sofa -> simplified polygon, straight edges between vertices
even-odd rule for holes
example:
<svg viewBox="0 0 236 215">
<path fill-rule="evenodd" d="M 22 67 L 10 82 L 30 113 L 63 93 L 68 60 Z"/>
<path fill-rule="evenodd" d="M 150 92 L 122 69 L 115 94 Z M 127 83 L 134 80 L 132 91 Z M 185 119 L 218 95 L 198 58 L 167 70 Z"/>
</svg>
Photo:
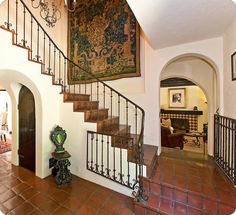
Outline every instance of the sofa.
<svg viewBox="0 0 236 215">
<path fill-rule="evenodd" d="M 166 147 L 173 148 L 178 147 L 182 150 L 184 146 L 184 133 L 186 132 L 181 132 L 181 131 L 174 133 L 172 133 L 169 127 L 161 126 L 161 146 Z"/>
</svg>

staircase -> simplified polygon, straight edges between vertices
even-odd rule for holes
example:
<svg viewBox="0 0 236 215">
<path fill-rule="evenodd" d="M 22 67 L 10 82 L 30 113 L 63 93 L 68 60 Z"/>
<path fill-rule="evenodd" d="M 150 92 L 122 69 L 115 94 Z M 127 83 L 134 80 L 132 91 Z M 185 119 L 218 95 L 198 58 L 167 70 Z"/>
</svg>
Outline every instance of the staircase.
<svg viewBox="0 0 236 215">
<path fill-rule="evenodd" d="M 99 101 L 91 100 L 91 95 L 85 94 L 77 94 L 64 92 L 63 94 L 64 102 L 68 102 L 73 103 L 73 112 L 83 112 L 85 122 L 96 123 L 97 127 L 96 132 L 88 131 L 87 146 L 87 169 L 102 176 L 114 181 L 134 190 L 140 181 L 139 176 L 144 174 L 145 176 L 150 177 L 157 161 L 157 147 L 144 144 L 143 147 L 143 164 L 140 160 L 140 150 L 139 146 L 140 138 L 140 134 L 131 133 L 131 126 L 126 124 L 120 124 L 120 116 L 110 116 L 109 112 L 110 108 L 99 108 Z M 109 146 L 106 146 L 108 142 Z M 100 164 L 98 161 L 100 158 Z"/>
<path fill-rule="evenodd" d="M 151 177 L 157 158 L 157 147 L 143 144 L 144 126 L 144 121 L 145 115 L 144 110 L 135 103 L 111 87 L 71 61 L 58 47 L 43 28 L 30 11 L 26 4 L 21 0 L 12 1 L 6 0 L 1 7 L 5 7 L 3 16 L 7 18 L 1 28 L 12 33 L 12 44 L 28 50 L 28 60 L 41 64 L 41 74 L 52 76 L 52 85 L 61 86 L 61 92 L 65 103 L 73 103 L 73 112 L 84 112 L 84 122 L 96 123 L 97 131 L 87 131 L 87 169 L 93 172 L 134 190 L 137 200 L 143 200 L 143 176 Z M 81 77 L 81 82 L 77 84 L 72 84 L 68 82 L 68 68 L 72 69 L 72 77 Z M 92 81 L 83 82 L 84 77 Z"/>
</svg>

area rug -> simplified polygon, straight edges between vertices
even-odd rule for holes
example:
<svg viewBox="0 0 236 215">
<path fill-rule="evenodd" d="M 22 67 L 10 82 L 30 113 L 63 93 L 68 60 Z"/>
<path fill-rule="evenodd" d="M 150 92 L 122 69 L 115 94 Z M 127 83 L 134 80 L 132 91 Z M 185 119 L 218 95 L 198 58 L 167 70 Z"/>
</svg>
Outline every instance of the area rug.
<svg viewBox="0 0 236 215">
<path fill-rule="evenodd" d="M 200 147 L 193 143 L 193 140 L 195 140 L 195 138 L 189 137 L 186 136 L 185 139 L 187 140 L 185 144 L 184 145 L 184 149 L 182 150 L 187 151 L 195 152 L 204 154 L 202 153 L 204 153 L 204 143 L 201 137 L 200 140 Z M 207 144 L 205 144 L 205 152 L 207 155 Z"/>
<path fill-rule="evenodd" d="M 7 142 L 1 141 L 0 142 L 0 154 L 10 151 L 11 151 L 11 144 Z"/>
</svg>

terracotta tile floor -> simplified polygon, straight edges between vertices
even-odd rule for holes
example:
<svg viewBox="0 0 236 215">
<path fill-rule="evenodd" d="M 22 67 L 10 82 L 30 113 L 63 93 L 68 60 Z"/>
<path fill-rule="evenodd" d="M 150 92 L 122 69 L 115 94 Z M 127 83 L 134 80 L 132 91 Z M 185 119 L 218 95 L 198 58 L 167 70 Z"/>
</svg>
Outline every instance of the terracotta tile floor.
<svg viewBox="0 0 236 215">
<path fill-rule="evenodd" d="M 215 193 L 219 195 L 217 195 L 222 201 L 225 197 L 224 192 L 228 192 L 228 196 L 232 194 L 232 200 L 235 200 L 234 203 L 236 203 L 236 195 L 236 191 L 233 185 L 218 167 L 212 159 L 198 153 L 180 151 L 176 151 L 173 149 L 163 148 L 162 149 L 162 153 L 159 160 L 159 165 L 153 177 L 158 181 L 162 182 L 162 183 L 178 187 L 183 188 L 196 193 L 205 193 L 214 197 Z"/>
<path fill-rule="evenodd" d="M 145 213 L 144 208 L 138 208 L 139 212 L 138 215 L 141 215 L 149 213 L 158 214 L 155 212 L 175 215 L 176 214 L 204 214 L 230 215 L 236 209 L 236 190 L 232 183 L 228 179 L 219 169 L 212 159 L 198 153 L 188 152 L 172 149 L 164 148 L 163 146 L 161 155 L 159 158 L 158 164 L 155 169 L 151 179 L 145 182 L 146 191 L 148 191 L 149 198 L 145 207 L 148 208 L 153 209 L 153 211 L 147 209 Z M 144 205 L 138 205 L 142 207 Z"/>
<path fill-rule="evenodd" d="M 64 215 L 74 214 L 83 215 L 134 215 L 133 210 L 133 203 L 131 198 L 120 194 L 95 184 L 74 176 L 71 185 L 57 187 L 54 181 L 54 178 L 50 176 L 44 180 L 37 177 L 31 172 L 23 168 L 14 166 L 10 164 L 11 154 L 12 153 L 8 152 L 0 155 L 0 210 L 3 214 L 16 215 L 37 215 L 41 214 L 45 215 L 49 214 Z"/>
</svg>

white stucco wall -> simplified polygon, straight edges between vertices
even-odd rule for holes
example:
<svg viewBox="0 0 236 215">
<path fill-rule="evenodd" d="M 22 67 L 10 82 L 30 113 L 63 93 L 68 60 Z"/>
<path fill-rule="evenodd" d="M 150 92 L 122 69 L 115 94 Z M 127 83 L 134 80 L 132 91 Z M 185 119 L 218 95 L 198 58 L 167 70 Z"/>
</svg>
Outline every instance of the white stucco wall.
<svg viewBox="0 0 236 215">
<path fill-rule="evenodd" d="M 12 107 L 12 128 L 13 126 L 12 160 L 13 164 L 18 165 L 18 157 L 17 153 L 18 147 L 18 112 L 17 108 L 19 91 L 22 84 L 29 88 L 33 93 L 35 100 L 36 122 L 36 175 L 43 178 L 50 174 L 48 166 L 48 160 L 54 147 L 49 138 L 49 133 L 55 125 L 59 123 L 59 99 L 60 87 L 52 86 L 52 78 L 49 76 L 45 76 L 41 74 L 41 65 L 39 64 L 28 61 L 28 51 L 24 49 L 12 45 L 12 34 L 4 30 L 0 29 L 0 50 L 5 50 L 0 52 L 0 57 L 1 61 L 0 66 L 0 85 L 6 89 L 11 97 Z"/>
<path fill-rule="evenodd" d="M 73 174 L 85 179 L 109 188 L 111 189 L 129 196 L 131 196 L 132 190 L 125 187 L 117 183 L 107 179 L 92 172 L 87 170 L 87 131 L 96 131 L 97 127 L 95 123 L 84 122 L 84 112 L 73 112 L 73 103 L 64 103 L 61 97 L 60 106 L 60 125 L 66 130 L 67 134 L 67 139 L 64 146 L 71 155 L 70 159 L 71 163 L 70 169 Z M 126 170 L 127 165 L 127 150 L 123 150 L 123 160 L 124 162 L 123 169 L 124 179 L 127 175 Z M 135 165 L 132 163 L 130 163 L 130 178 L 134 178 L 135 169 Z M 113 148 L 110 148 L 110 165 L 111 170 L 113 166 Z M 106 146 L 104 146 L 104 168 L 106 168 Z M 100 155 L 101 155 L 100 147 L 98 146 L 97 151 L 98 149 L 99 160 L 101 159 Z M 117 147 L 116 155 L 117 160 L 120 156 L 118 148 Z M 93 159 L 95 160 L 95 147 L 94 150 L 94 155 Z M 89 156 L 90 154 L 90 150 L 91 145 L 89 145 Z M 119 170 L 119 166 L 117 164 L 117 171 Z M 100 146 L 101 141 L 97 142 Z M 104 136 L 104 140 L 105 139 L 108 138 Z M 88 158 L 90 162 L 92 160 Z M 121 162 L 115 162 L 118 164 Z M 126 179 L 123 180 L 126 181 Z"/>
<path fill-rule="evenodd" d="M 168 64 L 174 60 L 183 56 L 195 56 L 200 57 L 206 60 L 211 63 L 214 68 L 216 72 L 216 82 L 218 87 L 217 92 L 216 99 L 219 100 L 217 103 L 221 112 L 223 112 L 223 46 L 223 38 L 212 38 L 212 39 L 194 42 L 166 48 L 165 49 L 153 50 L 143 35 L 144 41 L 144 46 L 142 50 L 145 54 L 141 53 L 141 61 L 143 66 L 141 72 L 145 77 L 142 84 L 138 85 L 134 85 L 137 93 L 131 92 L 133 93 L 128 93 L 126 89 L 127 85 L 123 84 L 121 79 L 119 85 L 116 85 L 116 89 L 122 92 L 142 107 L 143 107 L 146 113 L 145 126 L 145 136 L 144 140 L 145 144 L 148 144 L 160 146 L 160 121 L 159 117 L 160 103 L 160 86 L 161 74 L 165 69 Z M 202 80 L 206 80 L 202 83 L 201 88 L 207 87 L 209 83 L 208 77 L 205 76 L 208 74 L 202 74 Z M 130 80 L 129 85 L 132 86 L 133 80 Z M 140 92 L 143 86 L 144 84 L 144 91 Z M 191 80 L 195 79 L 189 74 Z M 215 111 L 214 107 L 211 112 L 214 113 Z M 212 150 L 209 150 L 209 153 L 212 154 Z"/>
<path fill-rule="evenodd" d="M 40 8 L 34 9 L 31 5 L 31 0 L 25 0 L 23 1 L 37 20 L 47 33 L 60 48 L 64 53 L 67 53 L 67 31 L 65 31 L 67 24 L 67 12 L 64 7 L 64 2 L 61 3 L 57 2 L 58 7 L 61 12 L 61 17 L 56 23 L 54 27 L 48 27 L 45 21 L 40 16 Z M 23 20 L 24 22 L 23 15 L 23 4 L 18 0 L 18 8 L 17 27 L 18 27 L 17 31 L 19 38 L 18 43 L 22 43 L 21 39 L 23 38 Z M 10 4 L 9 6 L 10 10 L 9 17 L 9 23 L 11 24 L 10 29 L 14 29 L 16 32 L 16 1 L 9 0 Z M 30 14 L 26 9 L 25 17 L 26 29 L 25 36 L 27 41 L 26 45 L 30 47 L 31 43 L 30 37 L 31 31 L 31 18 Z M 7 20 L 7 1 L 5 0 L 0 6 L 0 25 L 3 25 Z M 33 25 L 32 23 L 33 29 L 32 34 L 35 39 L 37 38 L 37 23 L 33 18 Z M 40 39 L 42 44 L 43 38 L 43 34 L 40 33 Z M 35 1 L 34 5 L 36 5 L 40 1 Z M 51 5 L 52 0 L 48 0 L 49 4 Z M 34 46 L 34 50 L 37 48 Z M 52 14 L 51 11 L 50 9 L 50 14 Z"/>
<path fill-rule="evenodd" d="M 10 96 L 12 105 L 12 123 L 13 127 L 12 140 L 12 163 L 15 165 L 19 165 L 17 150 L 18 151 L 19 140 L 18 131 L 18 96 L 22 85 L 24 85 L 32 91 L 35 99 L 36 121 L 36 175 L 43 178 L 51 174 L 51 170 L 49 168 L 49 159 L 55 148 L 49 137 L 51 132 L 56 125 L 59 125 L 66 130 L 68 137 L 66 141 L 65 147 L 71 155 L 70 160 L 72 164 L 70 168 L 72 173 L 78 176 L 130 196 L 132 191 L 132 190 L 93 173 L 87 170 L 86 165 L 87 143 L 87 130 L 96 131 L 96 123 L 88 123 L 84 122 L 84 112 L 73 112 L 73 103 L 63 103 L 63 95 L 60 95 L 60 87 L 52 85 L 52 78 L 49 76 L 41 74 L 41 65 L 33 62 L 28 61 L 27 50 L 12 45 L 12 33 L 5 30 L 0 29 L 0 50 L 4 50 L 4 52 L 0 52 L 0 57 L 1 61 L 0 66 L 0 86 L 7 90 Z M 135 165 L 130 163 L 130 176 L 135 172 Z M 123 152 L 123 157 L 127 156 L 127 152 Z M 144 167 L 144 175 L 146 171 Z M 125 172 L 125 165 L 123 168 Z M 119 157 L 117 153 L 117 158 Z"/>
<path fill-rule="evenodd" d="M 230 25 L 225 33 L 223 38 L 224 54 L 224 80 L 223 78 L 224 84 L 224 115 L 232 118 L 236 118 L 236 101 L 235 103 L 236 96 L 235 91 L 236 93 L 236 81 L 232 81 L 231 76 L 232 72 L 231 65 L 231 56 L 235 51 L 236 53 L 236 18 L 231 25 Z"/>
<path fill-rule="evenodd" d="M 43 177 L 49 174 L 48 163 L 48 159 L 53 148 L 51 141 L 49 139 L 49 133 L 55 125 L 59 123 L 66 129 L 70 127 L 68 143 L 73 142 L 73 144 L 78 141 L 78 124 L 71 121 L 68 113 L 70 106 L 61 106 L 61 98 L 58 96 L 60 89 L 51 85 L 51 77 L 46 77 L 41 75 L 39 65 L 27 61 L 27 57 L 26 50 L 10 46 L 5 45 L 11 43 L 11 37 L 5 39 L 6 33 L 0 33 L 0 49 L 5 51 L 0 53 L 1 64 L 0 65 L 0 82 L 8 91 L 12 98 L 13 110 L 13 130 L 17 128 L 17 111 L 16 106 L 18 99 L 19 83 L 25 84 L 33 93 L 37 101 L 36 110 L 37 129 L 42 129 L 37 131 L 37 164 L 36 171 L 38 176 Z M 223 38 L 216 38 L 184 44 L 163 49 L 155 50 L 151 47 L 142 33 L 141 42 L 141 53 L 140 57 L 141 65 L 141 77 L 134 78 L 122 79 L 115 81 L 108 81 L 109 84 L 142 107 L 143 107 L 146 113 L 144 143 L 154 145 L 160 146 L 160 121 L 159 117 L 160 103 L 160 84 L 161 74 L 169 63 L 180 56 L 191 55 L 202 57 L 212 63 L 217 75 L 219 106 L 221 113 L 224 107 L 227 109 L 230 105 L 226 106 L 223 102 L 223 91 L 225 95 L 227 94 L 223 90 Z M 65 30 L 67 26 L 66 18 L 64 18 L 61 25 L 53 29 L 45 28 L 63 50 L 66 50 L 67 33 Z M 75 159 L 76 165 L 72 167 L 72 172 L 79 172 L 80 168 L 78 165 L 83 157 L 76 157 L 76 146 L 69 149 Z M 230 32 L 224 38 L 224 48 L 228 43 L 229 47 L 235 37 L 235 30 L 232 36 Z M 13 155 L 16 156 L 17 148 L 17 133 L 13 132 Z M 0 19 L 1 23 L 6 18 L 2 15 L 6 12 L 0 10 Z M 79 136 L 85 133 L 85 129 L 80 127 L 81 129 Z M 82 120 L 81 116 L 77 114 L 74 119 Z M 84 174 L 84 178 L 89 178 L 94 176 Z M 234 87 L 230 85 L 232 89 L 228 92 L 233 92 Z M 208 84 L 206 77 L 204 85 Z M 17 159 L 12 162 L 17 164 Z M 84 148 L 78 148 L 78 150 L 84 150 Z M 216 110 L 213 107 L 212 113 Z M 82 143 L 85 138 L 81 138 Z M 212 150 L 208 152 L 212 155 Z"/>
<path fill-rule="evenodd" d="M 217 102 L 216 78 L 216 73 L 212 67 L 207 63 L 203 60 L 196 58 L 189 59 L 187 58 L 180 58 L 179 60 L 169 64 L 161 74 L 161 79 L 173 77 L 177 77 L 186 78 L 192 81 L 200 87 L 204 92 L 206 96 L 208 104 L 208 116 L 207 114 L 208 122 L 208 152 L 211 154 L 213 151 L 214 120 L 214 114 L 219 106 L 219 101 Z M 188 99 L 194 101 L 194 94 Z M 199 129 L 199 131 L 202 131 L 202 125 Z"/>
</svg>

